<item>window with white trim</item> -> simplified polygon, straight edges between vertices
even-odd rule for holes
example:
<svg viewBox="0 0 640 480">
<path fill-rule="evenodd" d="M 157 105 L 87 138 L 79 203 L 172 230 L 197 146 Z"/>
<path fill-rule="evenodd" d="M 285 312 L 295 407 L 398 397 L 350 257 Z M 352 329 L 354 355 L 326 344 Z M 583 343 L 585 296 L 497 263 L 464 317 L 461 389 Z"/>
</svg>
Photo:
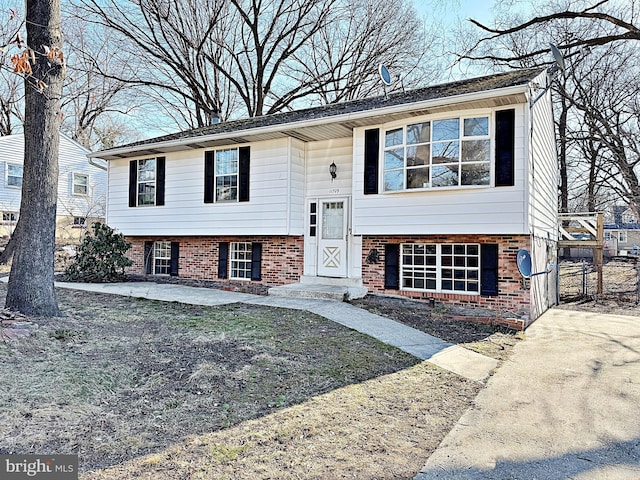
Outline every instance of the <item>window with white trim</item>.
<svg viewBox="0 0 640 480">
<path fill-rule="evenodd" d="M 2 223 L 5 224 L 14 224 L 17 222 L 18 218 L 18 212 L 6 211 L 2 213 Z"/>
<path fill-rule="evenodd" d="M 618 239 L 619 243 L 627 243 L 628 239 L 627 238 L 627 231 L 621 230 L 622 231 L 618 231 Z"/>
<path fill-rule="evenodd" d="M 23 165 L 17 164 L 7 164 L 7 185 L 13 187 L 22 187 L 23 177 Z"/>
<path fill-rule="evenodd" d="M 238 280 L 251 280 L 252 260 L 252 244 L 249 242 L 230 242 L 230 278 Z"/>
<path fill-rule="evenodd" d="M 488 115 L 475 117 L 435 120 L 412 124 L 388 130 L 384 134 L 383 179 L 384 191 L 397 191 L 417 189 L 490 185 L 490 124 Z"/>
<path fill-rule="evenodd" d="M 86 217 L 74 217 L 73 222 L 73 226 L 76 227 L 86 227 Z"/>
<path fill-rule="evenodd" d="M 215 153 L 215 194 L 216 202 L 233 202 L 238 201 L 238 181 L 239 171 L 238 148 L 218 150 Z"/>
<path fill-rule="evenodd" d="M 72 191 L 73 195 L 88 195 L 88 175 L 76 173 L 72 173 Z"/>
<path fill-rule="evenodd" d="M 153 258 L 154 274 L 159 275 L 169 275 L 171 271 L 171 241 L 154 241 Z"/>
<path fill-rule="evenodd" d="M 137 205 L 155 205 L 156 201 L 156 170 L 157 166 L 155 157 L 150 159 L 140 160 L 137 161 Z"/>
<path fill-rule="evenodd" d="M 428 244 L 412 243 L 410 244 L 402 244 L 401 249 L 400 269 L 402 290 L 434 292 L 480 294 L 480 246 L 476 244 Z"/>
</svg>

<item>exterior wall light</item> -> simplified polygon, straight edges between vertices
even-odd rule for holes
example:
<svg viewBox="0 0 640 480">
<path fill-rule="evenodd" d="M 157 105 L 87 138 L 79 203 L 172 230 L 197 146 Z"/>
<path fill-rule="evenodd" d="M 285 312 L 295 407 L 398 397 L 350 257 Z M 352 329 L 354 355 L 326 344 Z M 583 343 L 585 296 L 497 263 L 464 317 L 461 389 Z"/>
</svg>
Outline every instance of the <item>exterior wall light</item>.
<svg viewBox="0 0 640 480">
<path fill-rule="evenodd" d="M 332 162 L 329 167 L 329 171 L 331 176 L 332 182 L 337 176 L 337 167 L 335 163 L 333 162 Z"/>
</svg>

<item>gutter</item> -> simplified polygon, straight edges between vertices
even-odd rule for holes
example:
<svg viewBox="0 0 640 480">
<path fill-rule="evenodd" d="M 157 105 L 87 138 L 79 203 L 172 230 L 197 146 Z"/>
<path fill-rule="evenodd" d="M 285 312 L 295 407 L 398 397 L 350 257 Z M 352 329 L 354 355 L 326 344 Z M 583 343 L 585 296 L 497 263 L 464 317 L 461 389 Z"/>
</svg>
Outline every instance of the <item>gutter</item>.
<svg viewBox="0 0 640 480">
<path fill-rule="evenodd" d="M 478 92 L 468 93 L 440 98 L 402 104 L 330 116 L 287 123 L 281 123 L 260 127 L 207 135 L 189 137 L 161 142 L 141 144 L 135 146 L 110 149 L 87 154 L 91 158 L 98 158 L 104 156 L 115 156 L 124 155 L 139 150 L 152 150 L 156 148 L 169 148 L 185 146 L 192 142 L 204 142 L 249 135 L 282 132 L 280 131 L 362 119 L 368 117 L 407 112 L 415 110 L 474 100 L 480 100 L 516 94 L 526 94 L 529 90 L 530 81 L 526 84 Z"/>
</svg>

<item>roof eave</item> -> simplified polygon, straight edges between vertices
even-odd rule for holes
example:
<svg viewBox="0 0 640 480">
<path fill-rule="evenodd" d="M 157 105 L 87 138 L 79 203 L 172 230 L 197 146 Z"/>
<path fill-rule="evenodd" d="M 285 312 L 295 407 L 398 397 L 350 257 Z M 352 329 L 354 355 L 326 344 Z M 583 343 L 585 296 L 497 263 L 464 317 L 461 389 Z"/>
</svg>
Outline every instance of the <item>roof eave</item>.
<svg viewBox="0 0 640 480">
<path fill-rule="evenodd" d="M 529 91 L 530 82 L 523 84 L 478 92 L 474 92 L 388 106 L 312 119 L 283 123 L 200 136 L 193 136 L 172 140 L 110 149 L 88 154 L 88 156 L 109 160 L 134 156 L 142 152 L 146 154 L 163 153 L 167 151 L 174 151 L 179 147 L 187 147 L 191 144 L 198 144 L 223 139 L 233 140 L 234 138 L 254 135 L 271 133 L 320 125 L 345 122 L 383 115 L 395 114 L 436 107 L 449 104 L 456 104 L 468 102 L 472 100 L 480 100 L 505 96 L 522 94 L 526 95 Z"/>
</svg>

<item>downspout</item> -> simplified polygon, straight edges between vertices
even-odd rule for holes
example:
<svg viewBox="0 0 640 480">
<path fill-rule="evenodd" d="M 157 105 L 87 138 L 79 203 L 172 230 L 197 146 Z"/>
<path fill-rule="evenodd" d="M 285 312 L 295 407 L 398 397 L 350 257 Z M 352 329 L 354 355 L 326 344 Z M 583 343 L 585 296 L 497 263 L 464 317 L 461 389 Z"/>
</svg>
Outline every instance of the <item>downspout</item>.
<svg viewBox="0 0 640 480">
<path fill-rule="evenodd" d="M 108 169 L 106 165 L 107 164 L 96 163 L 96 161 L 97 159 L 92 158 L 94 157 L 88 157 L 88 163 L 93 166 L 98 168 L 104 171 L 107 171 Z M 103 160 L 102 160 L 103 162 L 105 161 Z"/>
</svg>

